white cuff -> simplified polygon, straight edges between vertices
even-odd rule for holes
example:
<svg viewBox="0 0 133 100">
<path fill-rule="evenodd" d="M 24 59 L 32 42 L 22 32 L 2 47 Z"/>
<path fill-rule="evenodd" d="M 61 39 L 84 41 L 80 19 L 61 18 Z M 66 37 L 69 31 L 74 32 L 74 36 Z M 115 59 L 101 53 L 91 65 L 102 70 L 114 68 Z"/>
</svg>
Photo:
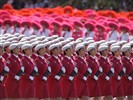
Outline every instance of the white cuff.
<svg viewBox="0 0 133 100">
<path fill-rule="evenodd" d="M 115 72 L 114 69 L 114 68 L 109 69 L 112 71 L 113 74 Z"/>
<path fill-rule="evenodd" d="M 69 80 L 72 81 L 74 78 L 75 77 L 69 76 Z"/>
<path fill-rule="evenodd" d="M 15 79 L 18 80 L 21 78 L 17 75 L 15 75 Z"/>
<path fill-rule="evenodd" d="M 87 77 L 84 76 L 83 79 L 85 82 L 87 79 Z"/>
<path fill-rule="evenodd" d="M 91 68 L 89 68 L 87 69 L 90 74 L 92 73 L 92 72 Z"/>
<path fill-rule="evenodd" d="M 47 81 L 47 77 L 43 76 L 43 80 Z"/>
<path fill-rule="evenodd" d="M 126 73 L 126 68 L 124 66 L 123 69 L 124 73 Z"/>
<path fill-rule="evenodd" d="M 38 69 L 35 65 L 34 69 L 37 73 L 38 71 Z"/>
<path fill-rule="evenodd" d="M 59 80 L 61 77 L 57 75 L 56 74 L 55 79 Z"/>
<path fill-rule="evenodd" d="M 122 78 L 119 76 L 116 78 L 119 80 Z"/>
<path fill-rule="evenodd" d="M 64 74 L 66 71 L 66 70 L 63 66 L 61 70 L 63 71 Z"/>
<path fill-rule="evenodd" d="M 34 77 L 30 76 L 29 79 L 33 81 L 34 79 Z"/>
<path fill-rule="evenodd" d="M 48 70 L 51 74 L 51 67 L 49 65 Z"/>
<path fill-rule="evenodd" d="M 74 67 L 74 70 L 77 74 L 78 72 L 78 68 L 76 67 Z"/>
<path fill-rule="evenodd" d="M 111 78 L 107 76 L 105 78 L 107 81 Z"/>
<path fill-rule="evenodd" d="M 128 80 L 130 80 L 131 82 L 132 78 L 131 76 L 130 76 L 128 76 Z"/>
<path fill-rule="evenodd" d="M 24 67 L 22 65 L 21 69 L 24 73 Z"/>
<path fill-rule="evenodd" d="M 98 78 L 98 77 L 94 75 L 93 79 L 94 78 L 97 82 Z"/>
<path fill-rule="evenodd" d="M 4 80 L 4 76 L 0 76 L 0 81 L 3 81 Z"/>
<path fill-rule="evenodd" d="M 102 67 L 99 67 L 99 70 L 102 74 L 103 70 Z"/>
<path fill-rule="evenodd" d="M 7 72 L 9 72 L 9 68 L 6 66 L 5 65 L 4 70 Z"/>
</svg>

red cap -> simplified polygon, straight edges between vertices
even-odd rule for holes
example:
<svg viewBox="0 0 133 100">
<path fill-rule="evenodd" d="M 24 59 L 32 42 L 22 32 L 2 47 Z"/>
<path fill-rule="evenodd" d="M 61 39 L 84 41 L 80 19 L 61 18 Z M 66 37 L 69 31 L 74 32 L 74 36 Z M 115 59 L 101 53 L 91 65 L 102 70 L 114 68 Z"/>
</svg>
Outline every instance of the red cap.
<svg viewBox="0 0 133 100">
<path fill-rule="evenodd" d="M 117 30 L 118 26 L 116 23 L 111 22 L 107 25 L 110 27 L 115 27 Z"/>
<path fill-rule="evenodd" d="M 86 28 L 89 27 L 92 29 L 94 29 L 94 24 L 90 22 L 86 22 L 85 25 Z"/>
<path fill-rule="evenodd" d="M 13 19 L 12 24 L 18 24 L 16 25 L 21 26 L 21 20 L 19 19 Z"/>
<path fill-rule="evenodd" d="M 96 28 L 101 28 L 104 32 L 105 30 L 105 29 L 103 25 L 99 24 L 98 25 L 97 23 Z"/>
<path fill-rule="evenodd" d="M 118 28 L 121 30 L 129 31 L 129 30 L 128 26 L 122 25 Z"/>
<path fill-rule="evenodd" d="M 30 27 L 31 26 L 31 22 L 28 20 L 23 20 L 21 24 L 22 26 L 26 25 Z"/>
<path fill-rule="evenodd" d="M 41 24 L 45 24 L 48 28 L 50 27 L 49 22 L 46 20 L 41 20 L 40 22 Z"/>
<path fill-rule="evenodd" d="M 52 25 L 57 25 L 60 29 L 61 25 L 59 22 L 55 21 L 54 22 L 53 20 Z"/>
<path fill-rule="evenodd" d="M 83 27 L 84 25 L 79 21 L 75 21 L 72 23 L 76 26 Z"/>
<path fill-rule="evenodd" d="M 70 29 L 71 31 L 73 29 L 72 25 L 66 22 L 65 21 L 62 25 L 63 28 L 66 27 Z"/>
<path fill-rule="evenodd" d="M 37 29 L 41 29 L 41 25 L 37 22 L 33 21 L 35 22 L 32 22 L 32 26 L 36 27 Z"/>
<path fill-rule="evenodd" d="M 5 19 L 3 22 L 4 26 L 5 25 L 7 24 L 12 25 L 12 20 L 10 19 Z"/>
</svg>

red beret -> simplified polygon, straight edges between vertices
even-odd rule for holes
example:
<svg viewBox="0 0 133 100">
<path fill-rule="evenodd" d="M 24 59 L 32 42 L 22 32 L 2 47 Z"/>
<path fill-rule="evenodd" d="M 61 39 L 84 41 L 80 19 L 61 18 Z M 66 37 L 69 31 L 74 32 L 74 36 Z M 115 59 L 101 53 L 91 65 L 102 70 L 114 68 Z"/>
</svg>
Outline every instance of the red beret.
<svg viewBox="0 0 133 100">
<path fill-rule="evenodd" d="M 53 20 L 52 25 L 57 25 L 60 29 L 61 25 L 59 22 L 55 21 L 54 22 Z"/>
<path fill-rule="evenodd" d="M 41 25 L 37 22 L 33 21 L 35 22 L 32 22 L 32 26 L 36 27 L 37 29 L 41 29 Z"/>
<path fill-rule="evenodd" d="M 12 25 L 12 20 L 10 19 L 5 19 L 3 22 L 4 26 L 5 25 L 7 24 Z"/>
<path fill-rule="evenodd" d="M 50 27 L 49 22 L 46 20 L 41 20 L 40 22 L 41 24 L 45 24 L 48 28 Z"/>
<path fill-rule="evenodd" d="M 21 26 L 21 20 L 19 19 L 13 19 L 12 24 L 18 24 L 16 25 Z"/>
<path fill-rule="evenodd" d="M 23 20 L 21 24 L 22 26 L 26 25 L 30 27 L 31 26 L 31 22 L 28 20 Z"/>
</svg>

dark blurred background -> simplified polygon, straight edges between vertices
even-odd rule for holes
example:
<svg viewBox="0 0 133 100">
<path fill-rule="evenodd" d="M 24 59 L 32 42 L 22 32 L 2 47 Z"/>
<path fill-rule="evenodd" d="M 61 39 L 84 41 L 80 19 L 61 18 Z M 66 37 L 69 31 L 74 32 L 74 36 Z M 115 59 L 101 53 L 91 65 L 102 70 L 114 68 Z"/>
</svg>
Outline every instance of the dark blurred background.
<svg viewBox="0 0 133 100">
<path fill-rule="evenodd" d="M 90 8 L 96 10 L 102 10 L 100 9 L 104 10 L 109 9 L 117 11 L 133 11 L 133 0 L 0 0 L 0 7 L 1 9 L 3 5 L 7 3 L 12 5 L 13 7 L 13 8 L 17 9 L 26 8 L 31 8 L 40 7 L 44 8 L 49 7 L 53 8 L 51 7 L 62 6 L 70 5 L 73 6 L 75 8 L 81 9 L 85 9 Z"/>
</svg>

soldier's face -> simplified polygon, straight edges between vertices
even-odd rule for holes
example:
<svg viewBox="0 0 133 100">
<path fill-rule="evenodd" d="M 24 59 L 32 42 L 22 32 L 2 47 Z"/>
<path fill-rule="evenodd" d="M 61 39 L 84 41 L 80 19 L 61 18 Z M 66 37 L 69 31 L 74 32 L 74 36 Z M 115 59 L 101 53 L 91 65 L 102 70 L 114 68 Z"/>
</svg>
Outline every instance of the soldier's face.
<svg viewBox="0 0 133 100">
<path fill-rule="evenodd" d="M 79 54 L 80 56 L 84 56 L 85 52 L 85 49 L 83 48 L 79 50 Z"/>
<path fill-rule="evenodd" d="M 114 52 L 115 56 L 118 56 L 116 57 L 120 56 L 120 50 L 118 50 Z"/>
<path fill-rule="evenodd" d="M 67 49 L 66 53 L 69 55 L 71 55 L 73 52 L 73 50 L 71 49 Z"/>
<path fill-rule="evenodd" d="M 90 52 L 91 55 L 94 56 L 96 55 L 96 49 L 92 49 Z"/>
<path fill-rule="evenodd" d="M 41 49 L 40 49 L 39 53 L 40 51 L 40 55 L 44 56 L 45 54 L 45 49 L 43 48 Z"/>
<path fill-rule="evenodd" d="M 20 49 L 18 48 L 16 48 L 13 50 L 14 54 L 18 55 L 20 53 Z"/>
<path fill-rule="evenodd" d="M 25 51 L 26 56 L 27 55 L 31 55 L 32 53 L 32 49 L 31 48 L 27 48 Z"/>
<path fill-rule="evenodd" d="M 9 53 L 10 53 L 10 50 L 8 45 L 7 47 L 5 47 L 6 52 Z"/>
<path fill-rule="evenodd" d="M 103 55 L 106 56 L 108 55 L 108 50 L 107 49 L 103 51 Z"/>
<path fill-rule="evenodd" d="M 3 55 L 3 51 L 4 52 L 2 47 L 0 47 L 0 55 Z"/>
<path fill-rule="evenodd" d="M 131 49 L 130 49 L 126 51 L 125 54 L 125 55 L 130 57 L 131 53 Z"/>
<path fill-rule="evenodd" d="M 58 48 L 56 48 L 52 50 L 53 55 L 58 55 L 58 51 L 59 53 Z"/>
</svg>

